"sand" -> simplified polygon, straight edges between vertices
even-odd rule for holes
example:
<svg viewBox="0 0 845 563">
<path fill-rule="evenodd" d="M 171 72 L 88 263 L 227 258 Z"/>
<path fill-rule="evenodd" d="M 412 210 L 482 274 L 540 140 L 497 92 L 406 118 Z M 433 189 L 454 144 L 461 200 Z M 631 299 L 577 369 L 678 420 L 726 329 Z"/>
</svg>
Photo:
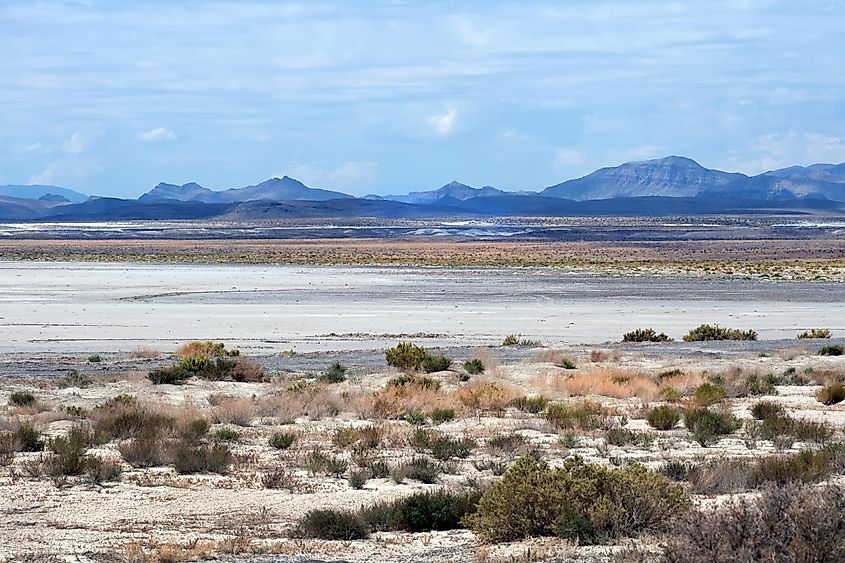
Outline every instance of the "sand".
<svg viewBox="0 0 845 563">
<path fill-rule="evenodd" d="M 270 353 L 293 349 L 299 352 L 382 348 L 407 334 L 432 346 L 495 344 L 508 334 L 520 334 L 555 346 L 617 340 L 624 331 L 649 325 L 678 339 L 695 325 L 705 322 L 758 330 L 761 339 L 792 338 L 799 330 L 820 325 L 837 331 L 845 329 L 845 284 L 659 276 L 606 276 L 542 268 L 440 268 L 149 264 L 9 261 L 0 263 L 0 324 L 5 334 L 0 350 L 5 353 L 81 354 L 88 352 L 126 352 L 145 345 L 169 351 L 184 341 L 197 338 L 222 340 L 251 352 Z"/>
</svg>

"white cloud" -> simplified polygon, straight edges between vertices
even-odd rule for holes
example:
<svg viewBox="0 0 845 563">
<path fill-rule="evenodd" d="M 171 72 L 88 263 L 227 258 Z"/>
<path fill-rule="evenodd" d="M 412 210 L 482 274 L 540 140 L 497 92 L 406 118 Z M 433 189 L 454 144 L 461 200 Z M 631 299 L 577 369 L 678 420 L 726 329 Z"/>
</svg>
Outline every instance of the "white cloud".
<svg viewBox="0 0 845 563">
<path fill-rule="evenodd" d="M 450 104 L 447 108 L 446 113 L 433 115 L 428 118 L 428 123 L 431 128 L 437 135 L 446 136 L 452 133 L 455 128 L 457 120 L 457 112 Z"/>
<path fill-rule="evenodd" d="M 375 179 L 378 171 L 378 166 L 377 162 L 359 161 L 349 161 L 332 166 L 323 166 L 314 164 L 300 163 L 288 167 L 287 175 L 297 179 L 310 186 L 331 189 L 344 189 L 355 188 L 369 184 Z"/>
<path fill-rule="evenodd" d="M 55 163 L 49 163 L 42 172 L 36 174 L 30 177 L 27 183 L 30 184 L 53 184 L 55 180 L 56 167 Z"/>
<path fill-rule="evenodd" d="M 572 148 L 560 148 L 555 153 L 553 164 L 557 168 L 562 168 L 579 165 L 583 163 L 583 156 L 579 150 Z"/>
<path fill-rule="evenodd" d="M 748 174 L 754 174 L 794 165 L 806 165 L 818 163 L 839 163 L 845 161 L 845 137 L 814 133 L 804 133 L 790 132 L 785 134 L 768 134 L 754 138 L 747 145 L 746 150 L 731 159 L 731 167 Z"/>
<path fill-rule="evenodd" d="M 43 147 L 43 143 L 35 142 L 37 143 L 32 143 L 24 145 L 22 148 L 23 151 L 28 153 L 32 152 L 36 152 L 40 151 Z"/>
<path fill-rule="evenodd" d="M 151 130 L 140 133 L 139 136 L 140 140 L 147 142 L 159 142 L 177 140 L 178 136 L 176 133 L 163 127 L 159 127 Z"/>
<path fill-rule="evenodd" d="M 63 151 L 68 154 L 75 155 L 79 154 L 87 148 L 87 143 L 81 133 L 77 132 L 72 134 L 70 138 L 63 143 Z"/>
</svg>

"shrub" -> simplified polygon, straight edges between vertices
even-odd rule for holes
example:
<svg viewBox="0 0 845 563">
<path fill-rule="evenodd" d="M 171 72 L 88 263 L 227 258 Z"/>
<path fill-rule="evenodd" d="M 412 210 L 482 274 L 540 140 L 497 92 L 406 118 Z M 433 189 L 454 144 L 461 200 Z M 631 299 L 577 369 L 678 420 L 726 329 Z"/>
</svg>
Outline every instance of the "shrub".
<svg viewBox="0 0 845 563">
<path fill-rule="evenodd" d="M 618 446 L 637 445 L 648 446 L 653 442 L 653 438 L 650 434 L 635 432 L 625 428 L 614 428 L 607 430 L 605 436 L 605 440 L 607 444 Z"/>
<path fill-rule="evenodd" d="M 469 438 L 454 439 L 448 436 L 435 436 L 430 439 L 429 448 L 432 456 L 439 460 L 446 461 L 456 457 L 462 459 L 469 456 L 471 448 L 475 447 L 475 443 Z"/>
<path fill-rule="evenodd" d="M 320 380 L 325 382 L 334 384 L 337 383 L 341 383 L 346 380 L 346 368 L 342 366 L 339 362 L 334 362 L 325 373 L 320 376 Z"/>
<path fill-rule="evenodd" d="M 544 416 L 548 422 L 557 428 L 562 429 L 571 429 L 592 430 L 600 427 L 607 422 L 609 414 L 600 404 L 588 401 L 581 401 L 583 402 L 572 404 L 560 403 L 550 404 L 547 408 Z"/>
<path fill-rule="evenodd" d="M 35 404 L 36 400 L 35 396 L 29 392 L 25 392 L 19 391 L 11 394 L 8 400 L 8 404 L 13 407 L 29 407 Z"/>
<path fill-rule="evenodd" d="M 364 470 L 356 470 L 351 472 L 348 478 L 349 483 L 352 488 L 358 490 L 363 488 L 369 478 L 369 473 Z"/>
<path fill-rule="evenodd" d="M 502 346 L 515 346 L 519 344 L 520 339 L 518 335 L 512 334 L 506 336 L 502 342 Z"/>
<path fill-rule="evenodd" d="M 403 418 L 405 421 L 412 425 L 419 426 L 425 426 L 428 422 L 428 416 L 424 413 L 417 411 L 412 410 L 407 412 L 406 412 Z"/>
<path fill-rule="evenodd" d="M 102 361 L 102 359 L 100 355 L 99 354 L 96 354 L 88 356 L 87 361 L 90 363 L 98 363 Z"/>
<path fill-rule="evenodd" d="M 777 395 L 777 390 L 775 386 L 776 377 L 772 375 L 762 378 L 755 374 L 756 375 L 749 375 L 745 380 L 741 391 L 744 396 L 754 396 Z"/>
<path fill-rule="evenodd" d="M 537 414 L 544 411 L 550 401 L 545 397 L 541 395 L 533 397 L 524 396 L 513 399 L 509 404 L 512 406 L 523 412 L 529 412 L 527 413 Z"/>
<path fill-rule="evenodd" d="M 179 384 L 196 374 L 194 373 L 183 369 L 179 366 L 170 366 L 172 367 L 159 368 L 149 372 L 148 375 L 148 379 L 154 384 Z"/>
<path fill-rule="evenodd" d="M 815 328 L 807 331 L 803 331 L 797 335 L 797 339 L 827 339 L 831 337 L 831 332 L 829 329 L 819 328 Z"/>
<path fill-rule="evenodd" d="M 739 499 L 730 501 L 721 510 L 697 509 L 676 520 L 663 554 L 665 563 L 708 563 L 714 561 L 787 561 L 816 562 L 845 560 L 845 544 L 841 540 L 842 531 L 845 527 L 845 490 L 836 486 L 829 486 L 819 489 L 797 486 L 769 488 L 757 499 Z"/>
<path fill-rule="evenodd" d="M 511 541 L 534 536 L 556 536 L 585 543 L 602 542 L 612 538 L 632 537 L 641 533 L 664 530 L 674 516 L 688 505 L 681 487 L 640 465 L 631 465 L 623 469 L 607 469 L 597 465 L 586 463 L 578 457 L 568 458 L 562 467 L 556 469 L 530 455 L 524 455 L 506 472 L 503 478 L 482 495 L 475 513 L 464 518 L 464 522 L 485 540 L 496 542 Z"/>
<path fill-rule="evenodd" d="M 234 357 L 239 356 L 240 352 L 238 349 L 227 350 L 224 343 L 219 343 L 211 341 L 191 341 L 181 346 L 174 354 L 178 358 L 191 357 L 204 357 L 208 358 L 215 357 Z"/>
<path fill-rule="evenodd" d="M 652 328 L 647 328 L 645 329 L 637 329 L 633 331 L 625 333 L 622 340 L 624 342 L 667 342 L 673 340 L 664 333 L 658 333 Z"/>
<path fill-rule="evenodd" d="M 386 387 L 395 387 L 416 386 L 425 389 L 434 391 L 439 390 L 442 385 L 442 383 L 438 380 L 428 376 L 419 376 L 405 374 L 392 378 L 386 383 Z"/>
<path fill-rule="evenodd" d="M 466 372 L 472 375 L 478 375 L 484 373 L 485 367 L 481 360 L 477 358 L 469 360 L 464 363 L 464 368 Z"/>
<path fill-rule="evenodd" d="M 130 440 L 122 442 L 118 445 L 118 450 L 124 460 L 134 467 L 148 467 L 164 465 L 169 462 L 169 457 L 165 441 L 153 430 L 149 430 L 140 433 Z"/>
<path fill-rule="evenodd" d="M 93 381 L 91 377 L 80 373 L 76 370 L 72 368 L 58 383 L 58 387 L 64 389 L 64 388 L 75 387 L 83 389 L 89 387 Z"/>
<path fill-rule="evenodd" d="M 524 451 L 526 447 L 526 440 L 522 435 L 514 433 L 499 434 L 487 440 L 486 447 L 492 451 L 497 453 L 508 454 L 512 454 Z"/>
<path fill-rule="evenodd" d="M 781 485 L 795 482 L 812 483 L 827 479 L 833 474 L 840 474 L 845 468 L 845 447 L 841 444 L 832 444 L 817 450 L 806 449 L 791 455 L 779 455 L 769 456 L 759 459 L 751 471 L 751 481 L 756 487 L 770 482 Z"/>
<path fill-rule="evenodd" d="M 215 439 L 222 441 L 236 441 L 240 438 L 240 434 L 235 430 L 228 427 L 224 427 L 217 430 L 214 435 Z"/>
<path fill-rule="evenodd" d="M 730 329 L 716 325 L 703 324 L 689 331 L 690 332 L 682 339 L 687 342 L 698 341 L 726 340 L 758 340 L 757 332 L 753 330 Z"/>
<path fill-rule="evenodd" d="M 759 401 L 752 406 L 751 411 L 752 416 L 757 420 L 761 420 L 783 416 L 785 413 L 784 407 L 779 403 L 772 401 Z"/>
<path fill-rule="evenodd" d="M 845 400 L 845 385 L 838 383 L 834 383 L 819 390 L 816 394 L 816 399 L 824 405 L 831 405 L 836 404 Z"/>
<path fill-rule="evenodd" d="M 564 357 L 554 364 L 558 367 L 569 370 L 576 369 L 577 365 L 574 359 L 570 357 Z"/>
<path fill-rule="evenodd" d="M 15 445 L 15 449 L 22 452 L 35 452 L 44 450 L 44 443 L 41 439 L 41 433 L 30 423 L 26 422 L 20 424 L 15 430 L 13 434 Z"/>
<path fill-rule="evenodd" d="M 479 491 L 465 492 L 455 492 L 444 490 L 419 492 L 403 498 L 378 503 L 362 511 L 362 516 L 374 531 L 393 531 L 422 532 L 434 530 L 450 530 L 464 527 L 461 519 L 474 512 L 481 495 Z"/>
<path fill-rule="evenodd" d="M 842 345 L 828 345 L 819 349 L 818 355 L 823 356 L 842 356 L 844 351 Z"/>
<path fill-rule="evenodd" d="M 290 448 L 297 438 L 297 434 L 295 432 L 285 431 L 277 431 L 272 435 L 268 441 L 269 445 L 274 448 L 284 450 Z"/>
<path fill-rule="evenodd" d="M 452 408 L 437 408 L 432 410 L 429 414 L 431 419 L 434 424 L 440 424 L 454 420 L 456 416 L 455 410 Z"/>
<path fill-rule="evenodd" d="M 122 467 L 118 462 L 111 460 L 105 460 L 96 456 L 90 455 L 85 458 L 84 474 L 88 482 L 94 484 L 100 484 L 106 482 L 118 481 L 122 472 Z"/>
<path fill-rule="evenodd" d="M 323 463 L 323 467 L 327 475 L 339 478 L 345 473 L 349 465 L 347 461 L 339 457 L 331 456 L 326 456 Z"/>
<path fill-rule="evenodd" d="M 680 410 L 676 408 L 666 405 L 662 405 L 652 408 L 647 414 L 647 421 L 650 426 L 658 430 L 670 430 L 676 426 L 681 416 Z"/>
<path fill-rule="evenodd" d="M 52 476 L 72 476 L 79 475 L 84 471 L 86 460 L 85 452 L 93 441 L 93 433 L 86 427 L 76 425 L 71 428 L 67 436 L 61 436 L 50 439 L 47 445 L 53 455 L 46 460 L 46 469 L 48 474 Z"/>
<path fill-rule="evenodd" d="M 409 372 L 419 371 L 421 365 L 427 354 L 425 348 L 413 344 L 409 342 L 401 342 L 396 346 L 387 350 L 385 354 L 386 363 L 390 366 Z"/>
<path fill-rule="evenodd" d="M 684 423 L 687 428 L 693 435 L 699 444 L 706 447 L 712 443 L 720 436 L 727 435 L 735 431 L 740 427 L 740 423 L 738 419 L 729 413 L 719 413 L 711 411 L 705 408 L 695 408 L 687 410 L 684 414 Z"/>
<path fill-rule="evenodd" d="M 429 373 L 439 372 L 448 370 L 453 360 L 442 355 L 435 356 L 428 354 L 426 354 L 421 364 L 422 370 Z"/>
<path fill-rule="evenodd" d="M 174 469 L 181 474 L 198 473 L 202 472 L 225 473 L 232 461 L 232 456 L 228 446 L 223 444 L 203 445 L 194 445 L 187 441 L 180 441 L 174 445 L 173 462 Z"/>
<path fill-rule="evenodd" d="M 402 464 L 397 468 L 398 472 L 402 477 L 416 480 L 426 484 L 432 484 L 436 483 L 441 470 L 438 464 L 423 456 L 413 458 L 409 461 Z"/>
<path fill-rule="evenodd" d="M 365 539 L 369 537 L 369 527 L 362 516 L 352 512 L 334 509 L 315 509 L 309 511 L 300 519 L 292 532 L 292 536 L 298 538 L 311 538 L 327 540 L 342 540 L 347 541 Z"/>
<path fill-rule="evenodd" d="M 724 386 L 715 384 L 710 382 L 705 382 L 696 389 L 693 395 L 694 400 L 699 406 L 706 407 L 717 403 L 724 399 L 727 394 L 727 390 Z"/>
</svg>

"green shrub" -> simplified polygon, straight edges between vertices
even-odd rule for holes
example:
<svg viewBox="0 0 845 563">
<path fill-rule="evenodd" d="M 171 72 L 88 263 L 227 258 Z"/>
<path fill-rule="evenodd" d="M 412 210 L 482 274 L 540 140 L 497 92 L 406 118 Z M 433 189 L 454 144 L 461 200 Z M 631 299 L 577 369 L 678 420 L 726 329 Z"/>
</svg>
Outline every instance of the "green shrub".
<svg viewBox="0 0 845 563">
<path fill-rule="evenodd" d="M 89 355 L 87 359 L 89 363 L 98 363 L 102 361 L 101 355 L 97 354 L 93 354 L 95 355 Z"/>
<path fill-rule="evenodd" d="M 214 436 L 216 440 L 223 441 L 236 441 L 240 438 L 240 434 L 235 430 L 228 427 L 224 427 L 217 430 Z"/>
<path fill-rule="evenodd" d="M 481 495 L 479 491 L 465 492 L 455 492 L 444 490 L 419 492 L 396 500 L 380 502 L 362 511 L 362 516 L 369 524 L 370 528 L 376 531 L 393 531 L 422 532 L 434 530 L 449 530 L 463 528 L 462 518 L 474 512 Z"/>
<path fill-rule="evenodd" d="M 8 400 L 8 404 L 13 407 L 29 407 L 35 404 L 36 400 L 35 396 L 31 392 L 27 392 L 17 391 L 19 392 L 14 392 L 10 395 Z"/>
<path fill-rule="evenodd" d="M 605 440 L 607 444 L 618 446 L 635 445 L 648 446 L 653 442 L 653 438 L 650 434 L 632 431 L 626 428 L 614 428 L 607 430 L 605 436 Z"/>
<path fill-rule="evenodd" d="M 421 388 L 435 391 L 440 389 L 442 385 L 441 381 L 428 376 L 421 376 L 404 374 L 390 379 L 386 384 L 387 387 L 393 387 L 416 386 Z"/>
<path fill-rule="evenodd" d="M 386 351 L 385 355 L 386 359 L 386 363 L 390 366 L 409 372 L 419 371 L 422 363 L 427 353 L 425 348 L 415 345 L 409 342 L 401 342 L 396 346 Z"/>
<path fill-rule="evenodd" d="M 724 386 L 715 384 L 710 382 L 704 382 L 695 391 L 693 395 L 694 400 L 699 406 L 706 407 L 718 403 L 727 396 L 727 390 Z"/>
<path fill-rule="evenodd" d="M 810 330 L 799 333 L 797 337 L 799 339 L 827 339 L 831 337 L 831 332 L 829 329 L 819 328 L 815 328 Z"/>
<path fill-rule="evenodd" d="M 541 346 L 541 342 L 536 340 L 524 339 L 519 335 L 512 334 L 505 337 L 502 343 L 502 346 L 516 346 L 533 347 L 537 347 Z"/>
<path fill-rule="evenodd" d="M 324 463 L 324 469 L 328 476 L 332 476 L 339 478 L 347 471 L 349 464 L 347 461 L 339 457 L 333 456 L 326 456 Z"/>
<path fill-rule="evenodd" d="M 840 345 L 827 345 L 819 349 L 818 355 L 823 356 L 839 356 L 843 355 L 843 347 Z"/>
<path fill-rule="evenodd" d="M 574 429 L 587 430 L 592 430 L 600 427 L 608 421 L 608 413 L 600 404 L 588 401 L 573 404 L 561 403 L 549 404 L 544 415 L 547 421 L 557 428 L 570 430 Z"/>
<path fill-rule="evenodd" d="M 148 373 L 148 379 L 154 384 L 179 384 L 196 374 L 177 365 L 153 370 Z"/>
<path fill-rule="evenodd" d="M 122 468 L 119 462 L 111 460 L 105 460 L 97 456 L 89 455 L 85 457 L 84 474 L 88 482 L 94 484 L 101 484 L 107 482 L 118 481 L 122 473 Z"/>
<path fill-rule="evenodd" d="M 17 426 L 13 433 L 15 449 L 22 452 L 35 452 L 44 450 L 44 443 L 41 439 L 41 432 L 34 427 L 31 423 L 25 422 Z"/>
<path fill-rule="evenodd" d="M 658 430 L 670 430 L 675 427 L 681 417 L 681 413 L 679 409 L 666 405 L 661 405 L 651 409 L 647 414 L 646 420 L 650 426 Z"/>
<path fill-rule="evenodd" d="M 181 474 L 188 474 L 205 472 L 218 473 L 225 473 L 232 461 L 232 456 L 228 447 L 224 444 L 202 445 L 196 445 L 185 440 L 174 444 L 173 461 L 174 470 Z"/>
<path fill-rule="evenodd" d="M 558 367 L 569 370 L 576 369 L 577 365 L 574 359 L 570 357 L 565 357 L 554 364 Z"/>
<path fill-rule="evenodd" d="M 268 441 L 269 445 L 274 448 L 284 450 L 290 448 L 297 438 L 297 434 L 295 432 L 287 431 L 278 431 L 273 433 L 273 434 Z"/>
<path fill-rule="evenodd" d="M 684 414 L 684 423 L 687 428 L 693 435 L 699 444 L 706 447 L 715 441 L 718 437 L 730 434 L 740 427 L 740 423 L 738 419 L 729 413 L 719 413 L 711 411 L 705 408 L 694 408 L 687 410 Z"/>
<path fill-rule="evenodd" d="M 432 410 L 429 414 L 431 419 L 434 424 L 440 424 L 454 420 L 456 416 L 456 411 L 452 408 L 437 408 Z"/>
<path fill-rule="evenodd" d="M 633 331 L 625 333 L 622 340 L 624 342 L 665 342 L 672 341 L 672 339 L 664 333 L 658 333 L 652 328 L 648 328 L 644 329 L 637 329 Z"/>
<path fill-rule="evenodd" d="M 689 331 L 690 332 L 682 339 L 687 342 L 698 341 L 728 340 L 758 340 L 757 332 L 753 330 L 730 329 L 716 325 L 703 324 Z"/>
<path fill-rule="evenodd" d="M 351 471 L 348 478 L 348 482 L 353 489 L 358 490 L 362 489 L 366 484 L 366 483 L 369 478 L 369 473 L 364 470 L 357 470 Z"/>
<path fill-rule="evenodd" d="M 72 368 L 58 383 L 58 387 L 63 389 L 66 388 L 75 387 L 83 389 L 89 387 L 93 381 L 91 377 L 80 373 L 76 370 Z"/>
<path fill-rule="evenodd" d="M 825 405 L 831 405 L 839 403 L 845 400 L 845 385 L 838 383 L 834 383 L 821 389 L 815 394 L 818 401 Z"/>
<path fill-rule="evenodd" d="M 747 376 L 744 382 L 742 392 L 743 396 L 754 396 L 777 395 L 776 382 L 777 378 L 771 374 L 765 378 L 760 378 L 757 374 Z"/>
<path fill-rule="evenodd" d="M 825 480 L 835 474 L 841 474 L 845 468 L 845 447 L 841 444 L 832 444 L 816 450 L 805 449 L 795 454 L 769 456 L 759 459 L 754 466 L 751 473 L 751 481 L 756 487 L 770 482 L 781 485 L 795 482 L 808 483 L 813 483 Z"/>
<path fill-rule="evenodd" d="M 534 414 L 538 414 L 544 410 L 550 402 L 546 397 L 541 395 L 533 397 L 524 396 L 513 399 L 510 404 L 512 406 L 523 412 L 526 412 Z"/>
<path fill-rule="evenodd" d="M 514 346 L 518 345 L 520 341 L 520 336 L 513 334 L 506 336 L 502 342 L 502 346 Z"/>
<path fill-rule="evenodd" d="M 208 433 L 210 427 L 210 423 L 206 419 L 198 418 L 189 422 L 185 430 L 185 436 L 191 439 L 198 439 Z"/>
<path fill-rule="evenodd" d="M 785 413 L 784 407 L 779 403 L 772 401 L 759 401 L 752 406 L 751 411 L 752 416 L 757 420 L 761 420 L 783 416 Z"/>
<path fill-rule="evenodd" d="M 325 373 L 320 376 L 320 380 L 333 384 L 345 382 L 346 378 L 346 368 L 342 366 L 339 362 L 334 362 Z"/>
<path fill-rule="evenodd" d="M 662 531 L 678 513 L 686 508 L 687 503 L 680 486 L 640 465 L 631 465 L 621 469 L 607 469 L 584 461 L 577 457 L 568 458 L 562 467 L 556 469 L 530 455 L 524 455 L 479 500 L 476 512 L 465 517 L 463 522 L 485 540 L 496 542 L 511 541 L 534 536 L 557 536 L 585 543 L 596 543 L 622 537 L 633 537 L 641 533 Z"/>
<path fill-rule="evenodd" d="M 452 361 L 451 359 L 441 355 L 435 356 L 428 354 L 426 354 L 421 364 L 422 370 L 427 373 L 441 372 L 448 370 L 451 365 Z"/>
<path fill-rule="evenodd" d="M 455 458 L 467 458 L 470 454 L 470 450 L 475 447 L 476 443 L 469 438 L 454 439 L 448 436 L 439 435 L 431 438 L 429 444 L 429 449 L 432 456 L 439 460 L 446 461 Z"/>
<path fill-rule="evenodd" d="M 326 540 L 339 540 L 348 541 L 365 539 L 369 537 L 369 528 L 367 523 L 361 515 L 352 512 L 334 509 L 315 509 L 309 511 L 300 519 L 292 532 L 292 536 L 298 538 L 310 538 Z"/>
<path fill-rule="evenodd" d="M 403 477 L 413 479 L 421 482 L 425 484 L 433 484 L 437 482 L 441 469 L 438 464 L 423 456 L 413 458 L 409 461 L 402 464 L 397 468 Z"/>
<path fill-rule="evenodd" d="M 71 476 L 80 475 L 85 468 L 86 460 L 85 452 L 93 444 L 94 436 L 90 429 L 84 426 L 77 425 L 71 428 L 67 436 L 55 437 L 48 441 L 47 446 L 49 450 L 53 455 L 46 459 L 46 469 L 48 474 L 54 477 L 61 476 Z"/>
<path fill-rule="evenodd" d="M 412 425 L 419 426 L 425 426 L 428 422 L 428 416 L 424 413 L 417 411 L 410 411 L 406 412 L 403 418 L 407 422 Z"/>
<path fill-rule="evenodd" d="M 477 358 L 469 360 L 464 363 L 464 368 L 467 373 L 474 375 L 478 375 L 484 373 L 485 367 L 481 360 Z"/>
</svg>

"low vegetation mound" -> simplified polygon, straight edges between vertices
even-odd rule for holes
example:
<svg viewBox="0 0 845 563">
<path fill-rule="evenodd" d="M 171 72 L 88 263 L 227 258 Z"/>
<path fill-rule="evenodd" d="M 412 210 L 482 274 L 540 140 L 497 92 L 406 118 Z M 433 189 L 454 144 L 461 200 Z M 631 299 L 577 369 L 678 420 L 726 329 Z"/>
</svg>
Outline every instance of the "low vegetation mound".
<svg viewBox="0 0 845 563">
<path fill-rule="evenodd" d="M 827 345 L 819 349 L 818 355 L 823 356 L 841 356 L 845 351 L 841 345 Z"/>
<path fill-rule="evenodd" d="M 622 340 L 624 342 L 668 342 L 673 340 L 669 336 L 664 333 L 658 333 L 652 328 L 646 328 L 644 329 L 638 329 L 625 333 Z"/>
<path fill-rule="evenodd" d="M 465 517 L 464 522 L 483 539 L 494 542 L 511 541 L 534 536 L 554 536 L 575 540 L 583 544 L 602 543 L 615 538 L 632 537 L 642 533 L 663 531 L 677 514 L 686 509 L 688 503 L 680 486 L 640 465 L 631 465 L 621 469 L 609 469 L 585 462 L 577 457 L 567 459 L 562 467 L 554 468 L 530 454 L 525 454 L 479 500 L 476 512 Z"/>
<path fill-rule="evenodd" d="M 414 372 L 419 371 L 427 353 L 426 349 L 409 342 L 400 342 L 398 345 L 387 350 L 385 354 L 386 363 L 390 366 L 408 372 Z"/>
<path fill-rule="evenodd" d="M 797 335 L 797 339 L 826 339 L 831 337 L 831 332 L 829 329 L 821 328 L 815 328 L 807 331 L 803 331 Z"/>
<path fill-rule="evenodd" d="M 841 383 L 834 383 L 821 389 L 815 394 L 818 401 L 825 405 L 831 405 L 839 403 L 845 400 L 845 386 Z"/>
<path fill-rule="evenodd" d="M 653 408 L 648 412 L 646 418 L 649 425 L 658 430 L 670 430 L 675 427 L 681 417 L 681 413 L 679 409 L 668 405 L 662 405 Z"/>
<path fill-rule="evenodd" d="M 703 324 L 691 330 L 682 339 L 687 342 L 702 341 L 731 340 L 748 340 L 755 341 L 759 338 L 757 332 L 751 329 L 747 330 L 727 328 L 717 325 Z"/>
<path fill-rule="evenodd" d="M 702 509 L 691 511 L 677 520 L 662 557 L 666 563 L 708 563 L 714 561 L 797 561 L 806 562 L 845 561 L 845 544 L 842 540 L 842 534 L 845 529 L 845 489 L 837 486 L 828 486 L 820 489 L 797 486 L 769 488 L 759 498 L 733 500 L 721 509 Z"/>
</svg>

